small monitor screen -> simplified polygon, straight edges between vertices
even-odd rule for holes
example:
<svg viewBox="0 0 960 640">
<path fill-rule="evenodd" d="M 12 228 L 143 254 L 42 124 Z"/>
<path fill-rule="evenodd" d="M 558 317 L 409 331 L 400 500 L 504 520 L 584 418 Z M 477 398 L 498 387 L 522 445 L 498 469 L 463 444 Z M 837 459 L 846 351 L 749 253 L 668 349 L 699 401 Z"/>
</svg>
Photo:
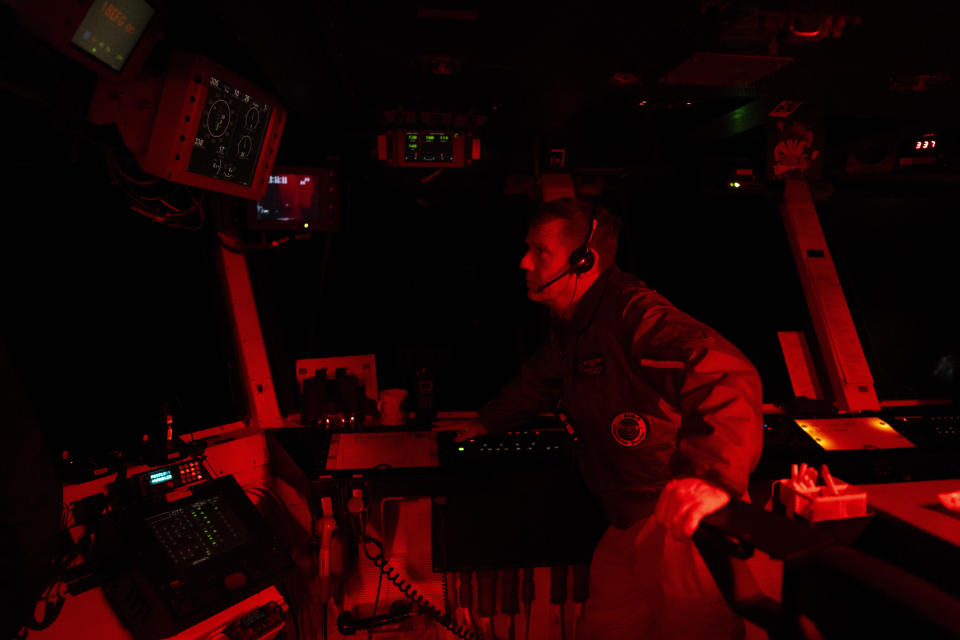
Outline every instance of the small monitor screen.
<svg viewBox="0 0 960 640">
<path fill-rule="evenodd" d="M 188 166 L 189 171 L 206 176 L 245 186 L 251 185 L 263 144 L 265 133 L 271 117 L 272 107 L 237 88 L 231 86 L 211 75 L 206 98 Z"/>
<path fill-rule="evenodd" d="M 149 517 L 146 522 L 168 558 L 178 568 L 193 566 L 220 555 L 247 542 L 250 538 L 246 529 L 227 503 L 219 496 L 194 501 L 189 504 Z"/>
<path fill-rule="evenodd" d="M 270 176 L 267 189 L 263 198 L 257 205 L 257 222 L 272 222 L 307 228 L 321 217 L 320 178 L 316 175 L 285 173 Z"/>
<path fill-rule="evenodd" d="M 329 168 L 285 166 L 276 168 L 276 172 L 269 177 L 267 188 L 261 200 L 251 205 L 248 218 L 249 228 L 263 230 L 305 231 L 328 231 L 338 228 L 338 201 L 335 171 Z"/>
<path fill-rule="evenodd" d="M 168 469 L 162 470 L 150 473 L 149 478 L 150 485 L 155 485 L 171 481 L 173 478 L 172 470 Z"/>
<path fill-rule="evenodd" d="M 408 162 L 454 162 L 454 152 L 453 141 L 454 135 L 449 132 L 406 132 L 405 137 L 404 160 Z"/>
<path fill-rule="evenodd" d="M 72 44 L 77 46 L 118 72 L 122 70 L 135 46 L 139 42 L 155 10 L 143 0 L 94 0 L 71 40 Z"/>
</svg>

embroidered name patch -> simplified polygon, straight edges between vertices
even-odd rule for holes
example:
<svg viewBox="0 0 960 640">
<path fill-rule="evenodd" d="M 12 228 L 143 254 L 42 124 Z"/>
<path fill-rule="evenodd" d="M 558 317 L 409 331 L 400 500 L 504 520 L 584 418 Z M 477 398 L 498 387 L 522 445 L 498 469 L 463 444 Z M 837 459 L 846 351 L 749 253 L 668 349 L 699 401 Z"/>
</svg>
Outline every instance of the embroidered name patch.
<svg viewBox="0 0 960 640">
<path fill-rule="evenodd" d="M 577 370 L 580 376 L 597 376 L 602 375 L 605 371 L 605 364 L 603 356 L 595 356 L 578 361 Z"/>
<path fill-rule="evenodd" d="M 647 431 L 647 425 L 644 419 L 640 415 L 630 412 L 625 412 L 616 416 L 611 423 L 611 432 L 616 442 L 625 447 L 633 447 L 639 445 L 645 438 Z"/>
</svg>

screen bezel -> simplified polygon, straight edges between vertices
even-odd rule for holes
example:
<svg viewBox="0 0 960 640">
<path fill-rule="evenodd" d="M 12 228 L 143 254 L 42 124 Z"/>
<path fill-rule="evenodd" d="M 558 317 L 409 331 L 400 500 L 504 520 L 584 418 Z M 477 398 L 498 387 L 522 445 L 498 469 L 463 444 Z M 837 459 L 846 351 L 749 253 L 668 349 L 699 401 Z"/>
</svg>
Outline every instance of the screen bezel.
<svg viewBox="0 0 960 640">
<path fill-rule="evenodd" d="M 156 22 L 157 10 L 148 0 L 139 0 L 151 8 L 151 13 L 146 23 L 141 27 L 139 35 L 125 57 L 119 69 L 115 68 L 109 63 L 77 44 L 74 39 L 89 14 L 100 0 L 91 0 L 83 14 L 73 30 L 68 42 L 71 47 L 80 52 L 87 58 L 98 62 L 118 76 L 123 74 L 134 58 L 134 54 L 152 31 L 153 26 Z"/>
<path fill-rule="evenodd" d="M 13 7 L 21 24 L 62 53 L 102 77 L 114 80 L 131 80 L 139 75 L 148 56 L 164 35 L 162 20 L 167 13 L 152 0 L 145 0 L 155 11 L 144 28 L 141 37 L 128 56 L 125 65 L 118 71 L 73 43 L 72 39 L 86 15 L 97 0 L 68 2 L 62 0 L 51 7 L 51 3 L 31 0 L 8 1 Z"/>
<path fill-rule="evenodd" d="M 399 167 L 424 168 L 462 168 L 466 165 L 465 151 L 467 134 L 462 130 L 439 128 L 404 128 L 393 131 L 393 165 Z M 431 133 L 447 133 L 453 136 L 453 158 L 450 162 L 434 161 L 427 162 L 409 161 L 404 159 L 405 141 L 408 133 L 426 134 Z"/>
<path fill-rule="evenodd" d="M 250 189 L 254 186 L 256 179 L 262 172 L 260 168 L 260 161 L 268 148 L 273 152 L 274 148 L 269 143 L 268 136 L 277 106 L 273 100 L 263 98 L 252 91 L 246 91 L 247 87 L 233 84 L 229 79 L 225 79 L 223 74 L 212 71 L 207 74 L 203 80 L 202 98 L 198 99 L 198 107 L 195 125 L 192 129 L 193 134 L 192 138 L 197 138 L 203 125 L 205 111 L 211 98 L 211 81 L 215 79 L 219 83 L 245 93 L 255 100 L 270 108 L 270 112 L 263 129 L 263 136 L 258 146 L 251 155 L 252 174 L 250 175 L 248 184 L 216 176 L 211 176 L 190 167 L 197 149 L 191 144 L 182 167 L 183 172 L 192 176 L 194 180 L 208 180 L 242 189 Z M 220 100 L 215 98 L 214 104 Z M 176 159 L 183 157 L 181 153 Z"/>
<path fill-rule="evenodd" d="M 150 134 L 147 149 L 141 160 L 141 167 L 147 172 L 170 181 L 254 200 L 259 199 L 266 190 L 266 179 L 272 170 L 285 125 L 287 111 L 277 100 L 250 82 L 202 55 L 179 51 L 171 55 L 171 61 L 161 94 L 160 103 Z M 209 81 L 211 75 L 273 108 L 261 148 L 258 154 L 259 159 L 250 187 L 190 171 L 188 167 L 193 151 L 193 143 L 199 128 L 208 95 Z"/>
<path fill-rule="evenodd" d="M 337 168 L 329 163 L 325 166 L 280 165 L 273 168 L 267 177 L 284 174 L 293 175 L 307 175 L 316 176 L 322 183 L 321 173 L 329 174 L 328 180 L 333 189 L 330 193 L 331 213 L 329 227 L 323 224 L 325 219 L 322 215 L 315 221 L 310 221 L 312 226 L 316 221 L 316 227 L 303 228 L 303 221 L 291 222 L 258 220 L 257 215 L 257 207 L 261 199 L 249 201 L 247 209 L 247 229 L 258 231 L 283 231 L 309 233 L 315 231 L 321 231 L 336 230 L 339 226 L 338 191 L 336 187 Z"/>
</svg>

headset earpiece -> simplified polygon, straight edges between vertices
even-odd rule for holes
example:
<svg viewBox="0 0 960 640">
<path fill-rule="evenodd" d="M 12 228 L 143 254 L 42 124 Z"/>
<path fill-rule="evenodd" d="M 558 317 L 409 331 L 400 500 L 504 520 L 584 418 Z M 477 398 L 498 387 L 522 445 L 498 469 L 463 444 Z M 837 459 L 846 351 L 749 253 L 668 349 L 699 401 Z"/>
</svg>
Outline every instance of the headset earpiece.
<svg viewBox="0 0 960 640">
<path fill-rule="evenodd" d="M 578 276 L 582 275 L 590 271 L 594 266 L 596 259 L 596 254 L 590 249 L 590 245 L 598 225 L 599 220 L 596 213 L 596 209 L 594 209 L 590 224 L 590 229 L 584 243 L 572 252 L 569 258 L 569 265 L 568 269 L 539 287 L 537 291 L 541 292 L 562 278 L 571 274 Z"/>
<path fill-rule="evenodd" d="M 584 243 L 572 252 L 569 258 L 570 267 L 568 272 L 580 275 L 588 273 L 595 263 L 595 255 L 590 249 L 590 245 L 598 224 L 598 219 L 595 209 L 591 218 L 589 232 Z"/>
<path fill-rule="evenodd" d="M 587 245 L 583 245 L 571 253 L 570 258 L 570 272 L 579 275 L 589 272 L 595 263 L 595 254 L 589 249 Z"/>
</svg>

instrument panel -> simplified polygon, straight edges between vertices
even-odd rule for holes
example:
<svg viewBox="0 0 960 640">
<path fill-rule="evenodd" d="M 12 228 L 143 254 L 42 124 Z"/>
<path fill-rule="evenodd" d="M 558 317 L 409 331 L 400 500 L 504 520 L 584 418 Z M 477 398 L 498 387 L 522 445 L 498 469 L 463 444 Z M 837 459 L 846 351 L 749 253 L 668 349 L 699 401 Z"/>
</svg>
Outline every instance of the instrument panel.
<svg viewBox="0 0 960 640">
<path fill-rule="evenodd" d="M 174 464 L 150 470 L 134 476 L 131 480 L 136 486 L 142 496 L 160 495 L 187 485 L 210 479 L 209 475 L 203 467 L 201 460 L 193 458 L 180 461 Z"/>
<path fill-rule="evenodd" d="M 245 186 L 251 186 L 272 109 L 271 105 L 258 99 L 211 74 L 208 80 L 207 94 L 187 169 L 194 173 Z"/>
<path fill-rule="evenodd" d="M 118 616 L 136 640 L 155 640 L 173 635 L 216 614 L 273 584 L 291 564 L 290 558 L 242 488 L 231 475 L 193 484 L 160 496 L 148 496 L 110 513 L 99 530 L 96 554 L 98 564 L 105 574 L 104 594 Z M 143 477 L 163 478 L 179 469 L 173 466 L 147 472 Z"/>
</svg>

